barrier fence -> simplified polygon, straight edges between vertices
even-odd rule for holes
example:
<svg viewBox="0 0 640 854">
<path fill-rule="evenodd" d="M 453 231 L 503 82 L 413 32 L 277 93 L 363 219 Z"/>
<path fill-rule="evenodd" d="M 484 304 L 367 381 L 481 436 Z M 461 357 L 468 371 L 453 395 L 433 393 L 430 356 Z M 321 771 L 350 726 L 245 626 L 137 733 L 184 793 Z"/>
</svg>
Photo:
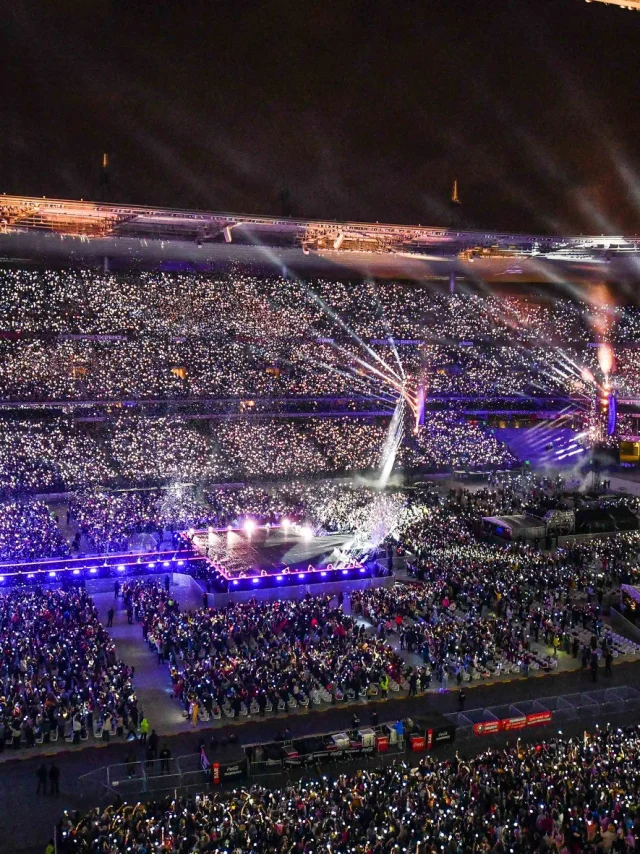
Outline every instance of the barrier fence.
<svg viewBox="0 0 640 854">
<path fill-rule="evenodd" d="M 203 788 L 207 788 L 210 778 L 210 770 L 203 768 L 199 754 L 191 754 L 165 760 L 156 759 L 109 765 L 95 770 L 78 778 L 78 784 L 82 791 L 98 788 L 102 794 L 120 794 L 125 800 L 137 795 L 159 793 L 184 788 L 196 783 Z"/>
<path fill-rule="evenodd" d="M 294 747 L 300 740 L 275 743 L 256 743 L 234 748 L 233 752 L 214 753 L 207 757 L 196 752 L 163 761 L 159 759 L 109 765 L 78 778 L 78 784 L 86 795 L 96 786 L 102 795 L 118 793 L 125 799 L 143 795 L 196 788 L 205 789 L 213 785 L 244 778 L 258 779 L 341 762 L 391 762 L 407 757 L 407 749 L 416 754 L 439 746 L 439 733 L 455 730 L 455 741 L 467 744 L 511 732 L 515 734 L 581 721 L 586 726 L 598 719 L 624 714 L 632 721 L 640 716 L 640 690 L 629 686 L 620 686 L 564 695 L 560 695 L 444 714 L 440 719 L 451 726 L 426 731 L 422 738 L 408 732 L 402 737 L 394 736 L 393 722 L 385 723 L 368 730 L 371 739 L 357 746 L 348 742 L 333 752 L 322 749 L 299 753 Z M 332 738 L 337 733 L 324 733 L 310 736 L 319 745 L 323 739 Z M 442 743 L 453 742 L 447 734 Z"/>
<path fill-rule="evenodd" d="M 557 725 L 598 716 L 618 714 L 625 711 L 640 712 L 640 691 L 627 685 L 616 688 L 596 689 L 586 692 L 554 696 L 533 700 L 519 701 L 515 703 L 445 714 L 444 716 L 456 726 L 456 741 L 462 741 L 468 739 L 552 724 Z"/>
</svg>

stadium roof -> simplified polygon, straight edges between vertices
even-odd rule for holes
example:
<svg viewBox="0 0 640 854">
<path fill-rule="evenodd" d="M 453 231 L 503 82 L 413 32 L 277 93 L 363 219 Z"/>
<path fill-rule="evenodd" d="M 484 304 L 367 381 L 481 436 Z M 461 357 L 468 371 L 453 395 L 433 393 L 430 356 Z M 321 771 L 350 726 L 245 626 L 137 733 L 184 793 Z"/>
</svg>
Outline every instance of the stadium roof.
<svg viewBox="0 0 640 854">
<path fill-rule="evenodd" d="M 283 265 L 338 265 L 374 275 L 402 275 L 439 276 L 460 275 L 489 282 L 539 282 L 548 285 L 563 279 L 566 270 L 572 282 L 610 280 L 623 283 L 639 278 L 640 236 L 583 235 L 555 236 L 464 229 L 441 226 L 331 221 L 190 210 L 179 210 L 129 205 L 4 195 L 0 197 L 0 254 L 7 260 L 66 256 L 77 263 L 102 256 L 127 258 L 150 264 L 176 262 L 193 264 L 255 260 Z M 305 262 L 303 256 L 314 256 Z"/>
</svg>

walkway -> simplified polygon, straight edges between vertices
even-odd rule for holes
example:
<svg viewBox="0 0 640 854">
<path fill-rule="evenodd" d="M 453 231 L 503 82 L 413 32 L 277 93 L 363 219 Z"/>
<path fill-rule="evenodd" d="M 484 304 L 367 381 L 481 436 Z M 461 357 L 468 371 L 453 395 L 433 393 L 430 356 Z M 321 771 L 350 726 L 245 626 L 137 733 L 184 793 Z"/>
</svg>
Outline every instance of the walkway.
<svg viewBox="0 0 640 854">
<path fill-rule="evenodd" d="M 77 778 L 108 764 L 122 763 L 132 748 L 130 744 L 112 742 L 107 749 L 72 749 L 57 758 L 61 772 L 61 796 L 36 796 L 36 771 L 43 757 L 29 753 L 26 761 L 5 762 L 0 768 L 0 787 L 3 811 L 2 848 L 15 854 L 41 854 L 63 809 L 86 809 L 95 805 L 97 798 L 96 790 Z M 597 685 L 593 684 L 589 673 L 582 671 L 563 673 L 561 679 L 515 679 L 511 682 L 494 685 L 475 683 L 473 688 L 467 687 L 467 709 L 498 705 L 576 692 L 587 692 L 593 688 L 615 687 L 640 684 L 640 661 L 615 666 L 612 677 L 604 677 L 601 671 Z M 375 707 L 381 721 L 410 717 L 414 718 L 431 711 L 450 712 L 458 710 L 457 692 L 452 692 L 377 703 Z M 294 738 L 321 732 L 337 732 L 350 728 L 353 708 L 336 705 L 322 714 L 293 715 L 285 720 Z M 228 724 L 216 732 L 217 739 L 235 733 L 242 744 L 271 740 L 277 731 L 284 726 L 284 718 L 259 721 L 250 720 L 241 726 Z M 191 732 L 161 740 L 168 745 L 174 757 L 197 752 L 205 732 Z M 479 740 L 464 748 L 464 756 L 487 746 L 487 742 Z M 143 747 L 134 742 L 133 749 L 139 759 L 143 759 Z M 364 725 L 368 720 L 367 711 L 361 707 L 359 711 Z M 553 730 L 539 731 L 540 739 L 545 740 Z M 630 718 L 624 722 L 630 725 L 640 721 Z"/>
<path fill-rule="evenodd" d="M 135 668 L 134 683 L 139 702 L 152 727 L 160 734 L 167 735 L 183 732 L 188 726 L 181 713 L 181 705 L 171 698 L 168 665 L 158 664 L 157 656 L 151 653 L 142 636 L 141 623 L 128 624 L 122 599 L 115 600 L 113 593 L 100 593 L 93 597 L 99 612 L 100 619 L 106 626 L 108 609 L 112 606 L 116 609 L 113 627 L 109 630 L 115 642 L 118 657 Z M 192 610 L 202 607 L 202 602 L 193 587 L 187 588 L 173 586 L 172 592 L 179 604 L 181 611 Z"/>
</svg>

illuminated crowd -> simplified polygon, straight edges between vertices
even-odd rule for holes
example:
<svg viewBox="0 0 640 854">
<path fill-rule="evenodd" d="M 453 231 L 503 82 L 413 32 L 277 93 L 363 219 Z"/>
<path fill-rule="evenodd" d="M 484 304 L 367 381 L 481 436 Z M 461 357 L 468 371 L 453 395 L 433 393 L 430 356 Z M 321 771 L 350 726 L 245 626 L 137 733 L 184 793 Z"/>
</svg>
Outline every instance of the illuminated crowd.
<svg viewBox="0 0 640 854">
<path fill-rule="evenodd" d="M 197 703 L 211 717 L 215 709 L 235 717 L 253 710 L 263 714 L 267 708 L 287 710 L 313 702 L 314 694 L 341 699 L 367 696 L 370 685 L 391 680 L 404 683 L 405 662 L 382 641 L 370 636 L 328 596 L 309 597 L 299 600 L 252 601 L 248 603 L 230 603 L 224 608 L 204 608 L 196 612 L 159 611 L 155 606 L 155 595 L 151 589 L 152 607 L 146 607 L 143 631 L 150 645 L 170 666 L 174 696 L 182 702 L 186 713 Z"/>
<path fill-rule="evenodd" d="M 601 309 L 589 306 L 589 317 L 585 318 L 586 305 L 559 299 L 552 302 L 473 295 L 443 295 L 425 281 L 361 282 L 357 289 L 348 281 L 317 279 L 307 281 L 253 274 L 238 267 L 226 273 L 205 274 L 141 272 L 118 275 L 85 270 L 52 271 L 19 269 L 2 271 L 3 304 L 0 310 L 0 323 L 7 332 L 34 335 L 45 331 L 67 337 L 71 341 L 83 340 L 78 336 L 121 336 L 121 341 L 140 332 L 156 335 L 238 335 L 267 339 L 304 338 L 308 331 L 324 337 L 336 329 L 335 317 L 348 318 L 350 327 L 361 337 L 375 340 L 387 338 L 390 330 L 400 339 L 421 339 L 423 330 L 437 329 L 443 339 L 471 340 L 486 336 L 495 342 L 513 335 L 519 340 L 553 341 L 576 345 L 588 343 L 591 330 L 604 324 L 620 331 L 622 339 L 637 337 L 639 325 L 637 309 Z"/>
<path fill-rule="evenodd" d="M 238 268 L 219 275 L 148 273 L 114 275 L 86 271 L 6 270 L 0 273 L 3 303 L 0 309 L 0 329 L 8 334 L 0 343 L 0 400 L 158 400 L 285 396 L 388 395 L 394 391 L 388 380 L 401 361 L 405 373 L 424 368 L 432 395 L 472 395 L 489 399 L 507 396 L 583 392 L 586 386 L 578 365 L 593 369 L 596 353 L 587 346 L 604 330 L 619 352 L 620 384 L 638 389 L 637 356 L 632 344 L 640 335 L 636 308 L 607 309 L 565 300 L 547 302 L 524 298 L 440 294 L 427 282 L 360 282 L 358 287 L 336 280 L 313 279 L 307 282 L 274 276 L 260 276 Z M 389 345 L 389 335 L 403 343 Z"/>
<path fill-rule="evenodd" d="M 2 745 L 17 747 L 24 743 L 28 746 L 60 736 L 72 736 L 74 743 L 94 732 L 94 726 L 116 732 L 119 717 L 124 727 L 131 719 L 138 720 L 137 702 L 132 682 L 133 671 L 117 658 L 113 642 L 98 617 L 92 598 L 79 588 L 66 591 L 31 587 L 0 594 L 0 725 L 2 729 Z"/>
<path fill-rule="evenodd" d="M 87 814 L 65 813 L 61 819 L 61 854 L 82 854 L 102 850 L 206 852 L 211 851 L 274 852 L 290 851 L 387 852 L 411 851 L 420 854 L 481 851 L 538 852 L 556 851 L 560 854 L 582 851 L 633 854 L 640 838 L 638 799 L 640 792 L 640 738 L 637 728 L 626 728 L 573 739 L 553 738 L 553 742 L 486 750 L 471 759 L 452 758 L 444 761 L 432 755 L 416 757 L 415 762 L 312 779 L 278 789 L 254 785 L 223 792 L 206 790 L 200 795 L 96 808 Z"/>
<path fill-rule="evenodd" d="M 0 561 L 32 561 L 42 557 L 67 557 L 70 553 L 69 544 L 62 534 L 55 519 L 46 505 L 42 501 L 28 500 L 7 500 L 0 503 Z"/>
<path fill-rule="evenodd" d="M 561 652 L 597 677 L 619 652 L 603 613 L 623 582 L 638 581 L 639 532 L 543 551 L 524 543 L 497 544 L 483 536 L 480 519 L 487 515 L 543 511 L 556 483 L 510 472 L 521 464 L 494 428 L 473 416 L 478 402 L 514 406 L 538 397 L 567 397 L 589 404 L 599 369 L 595 341 L 604 338 L 614 344 L 620 392 L 640 392 L 640 310 L 599 308 L 573 301 L 437 293 L 428 282 L 304 280 L 251 274 L 238 267 L 227 273 L 100 273 L 93 271 L 0 270 L 0 403 L 57 403 L 55 409 L 7 411 L 0 422 L 0 561 L 14 561 L 133 550 L 145 536 L 156 547 L 189 528 L 294 523 L 319 535 L 338 531 L 391 567 L 394 555 L 406 556 L 410 581 L 340 595 L 239 602 L 209 608 L 211 594 L 202 593 L 202 608 L 181 610 L 167 582 L 118 579 L 126 612 L 161 665 L 156 672 L 187 720 L 238 718 L 457 686 L 471 680 L 555 668 Z M 234 851 L 453 854 L 578 854 L 636 854 L 640 837 L 640 734 L 631 729 L 566 741 L 485 752 L 470 760 L 417 757 L 411 767 L 400 765 L 292 785 L 281 791 L 261 787 L 97 809 L 85 816 L 64 813 L 55 845 L 61 854 Z M 90 596 L 83 589 L 56 590 L 32 586 L 0 594 L 0 747 L 32 746 L 59 736 L 76 743 L 91 734 L 136 734 L 142 714 L 134 689 L 134 670 L 121 660 Z M 425 379 L 428 406 L 425 424 L 415 431 L 408 417 L 394 472 L 501 471 L 481 490 L 376 487 L 399 387 L 415 389 L 418 376 Z"/>
<path fill-rule="evenodd" d="M 165 531 L 174 532 L 210 524 L 215 518 L 212 508 L 188 488 L 174 487 L 165 490 L 151 489 L 140 491 L 102 491 L 76 493 L 68 502 L 69 520 L 77 526 L 76 548 L 98 553 L 117 552 L 128 552 L 139 534 L 151 535 L 161 541 Z"/>
<path fill-rule="evenodd" d="M 234 419 L 201 423 L 178 416 L 130 416 L 95 425 L 71 424 L 60 419 L 36 423 L 17 420 L 0 422 L 0 494 L 51 492 L 102 487 L 154 486 L 178 482 L 212 484 L 258 478 L 278 479 L 307 474 L 317 475 L 370 470 L 379 466 L 389 425 L 389 418 L 329 417 Z M 489 427 L 457 419 L 453 414 L 436 414 L 416 437 L 408 436 L 398 455 L 397 465 L 408 469 L 422 467 L 426 469 L 508 467 L 516 463 L 514 456 Z"/>
</svg>

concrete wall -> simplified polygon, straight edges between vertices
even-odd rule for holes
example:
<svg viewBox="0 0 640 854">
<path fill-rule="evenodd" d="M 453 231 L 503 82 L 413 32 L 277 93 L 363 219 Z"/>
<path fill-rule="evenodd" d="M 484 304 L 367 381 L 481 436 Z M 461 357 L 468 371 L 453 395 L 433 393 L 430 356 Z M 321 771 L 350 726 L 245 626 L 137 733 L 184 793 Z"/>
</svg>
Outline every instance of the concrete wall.
<svg viewBox="0 0 640 854">
<path fill-rule="evenodd" d="M 367 578 L 344 582 L 340 581 L 309 585 L 297 585 L 285 587 L 274 587 L 243 591 L 235 593 L 222 593 L 210 594 L 209 601 L 212 606 L 221 607 L 230 602 L 245 602 L 255 599 L 267 600 L 284 599 L 297 599 L 302 598 L 308 593 L 312 596 L 328 595 L 335 596 L 341 591 L 347 596 L 353 591 L 380 587 L 391 586 L 396 578 L 392 575 L 378 578 Z"/>
<path fill-rule="evenodd" d="M 114 582 L 119 579 L 121 583 L 126 580 L 141 581 L 155 580 L 162 584 L 164 583 L 165 575 L 170 575 L 173 586 L 184 589 L 188 589 L 195 585 L 197 591 L 201 596 L 202 589 L 190 575 L 174 572 L 150 574 L 143 575 L 129 576 L 123 573 L 121 578 L 111 577 L 106 578 L 88 579 L 86 581 L 85 588 L 91 595 L 100 593 L 111 592 L 114 590 Z"/>
</svg>

